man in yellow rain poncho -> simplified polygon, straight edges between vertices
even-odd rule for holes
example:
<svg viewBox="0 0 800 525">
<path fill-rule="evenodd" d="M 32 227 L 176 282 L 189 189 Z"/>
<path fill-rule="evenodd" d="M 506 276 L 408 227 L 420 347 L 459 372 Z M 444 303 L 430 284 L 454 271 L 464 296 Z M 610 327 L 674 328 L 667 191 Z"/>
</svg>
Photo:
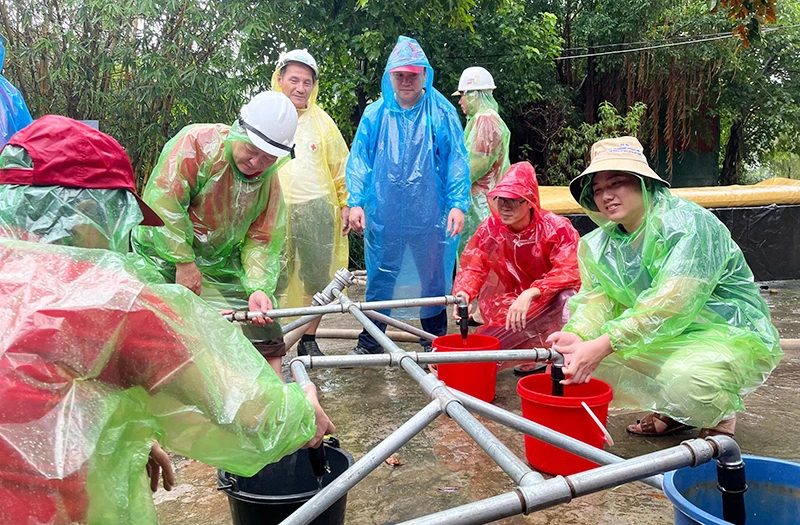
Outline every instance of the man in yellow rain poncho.
<svg viewBox="0 0 800 525">
<path fill-rule="evenodd" d="M 293 140 L 297 123 L 297 112 L 289 100 L 279 93 L 263 92 L 255 96 L 242 108 L 240 118 L 231 126 L 220 124 L 198 124 L 185 127 L 165 145 L 143 193 L 143 198 L 164 220 L 165 226 L 158 228 L 143 226 L 136 228 L 132 239 L 134 250 L 155 265 L 167 281 L 184 285 L 219 310 L 234 309 L 266 312 L 275 305 L 274 295 L 280 271 L 280 257 L 285 235 L 285 215 L 276 171 L 293 155 Z M 279 373 L 286 350 L 280 324 L 261 316 L 242 328 L 246 336 Z"/>
<path fill-rule="evenodd" d="M 349 208 L 347 204 L 348 194 L 345 182 L 345 170 L 348 154 L 347 146 L 337 126 L 328 114 L 316 104 L 319 74 L 316 60 L 305 49 L 295 49 L 281 56 L 272 78 L 272 90 L 283 92 L 297 109 L 298 125 L 295 140 L 296 157 L 282 168 L 278 173 L 287 213 L 285 254 L 287 267 L 279 285 L 279 303 L 284 307 L 309 305 L 312 296 L 325 288 L 339 268 L 347 267 L 348 257 Z M 310 324 L 298 346 L 298 355 L 323 356 L 315 339 L 315 333 L 319 324 L 318 320 Z"/>
<path fill-rule="evenodd" d="M 149 264 L 127 251 L 130 230 L 140 222 L 155 227 L 162 220 L 134 194 L 133 170 L 123 148 L 113 138 L 67 117 L 44 116 L 13 136 L 0 155 L 0 439 L 0 523 L 51 525 L 154 525 L 158 522 L 151 494 L 157 487 L 158 472 L 148 455 L 165 468 L 165 489 L 174 483 L 168 458 L 154 442 L 157 438 L 167 449 L 242 476 L 251 476 L 268 464 L 304 446 L 319 444 L 324 433 L 335 430 L 319 405 L 312 385 L 302 391 L 296 383 L 284 384 L 238 329 L 186 288 L 164 283 Z"/>
<path fill-rule="evenodd" d="M 452 96 L 459 96 L 459 104 L 467 119 L 464 135 L 464 139 L 470 162 L 471 202 L 469 210 L 465 215 L 464 226 L 460 239 L 458 253 L 462 253 L 466 245 L 480 224 L 492 214 L 486 195 L 501 179 L 510 168 L 509 151 L 510 131 L 498 113 L 498 106 L 491 92 L 496 88 L 492 75 L 483 67 L 471 67 L 464 70 L 460 78 L 458 89 Z"/>
<path fill-rule="evenodd" d="M 572 315 L 565 328 L 547 338 L 566 358 L 567 384 L 587 382 L 593 374 L 613 385 L 615 405 L 652 412 L 627 428 L 630 433 L 647 436 L 666 435 L 692 427 L 701 427 L 701 436 L 735 433 L 736 411 L 744 409 L 743 398 L 763 383 L 782 357 L 778 335 L 740 248 L 731 238 L 730 233 L 714 215 L 698 205 L 669 193 L 668 184 L 649 167 L 640 142 L 632 137 L 600 140 L 592 146 L 590 166 L 569 185 L 573 196 L 600 227 L 581 239 L 578 251 L 582 290 L 570 300 Z"/>
</svg>

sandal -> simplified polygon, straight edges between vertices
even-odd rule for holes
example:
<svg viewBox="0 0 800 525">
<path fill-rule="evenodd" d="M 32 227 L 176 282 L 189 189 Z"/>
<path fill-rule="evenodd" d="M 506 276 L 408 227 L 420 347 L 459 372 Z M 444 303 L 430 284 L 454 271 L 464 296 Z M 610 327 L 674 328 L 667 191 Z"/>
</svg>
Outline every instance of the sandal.
<svg viewBox="0 0 800 525">
<path fill-rule="evenodd" d="M 655 413 L 651 413 L 644 416 L 641 420 L 637 420 L 641 430 L 636 430 L 636 425 L 630 425 L 626 427 L 626 431 L 634 435 L 655 437 L 672 435 L 693 428 L 692 426 L 681 423 L 661 414 Z M 655 418 L 667 426 L 662 431 L 656 431 Z"/>
</svg>

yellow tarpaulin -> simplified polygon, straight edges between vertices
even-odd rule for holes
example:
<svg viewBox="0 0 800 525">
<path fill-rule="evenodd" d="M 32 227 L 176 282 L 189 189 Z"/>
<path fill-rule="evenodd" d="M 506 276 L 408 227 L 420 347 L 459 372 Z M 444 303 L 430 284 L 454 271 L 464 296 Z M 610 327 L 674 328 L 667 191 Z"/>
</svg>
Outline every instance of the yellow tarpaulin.
<svg viewBox="0 0 800 525">
<path fill-rule="evenodd" d="M 796 180 L 781 178 L 771 178 L 754 185 L 743 186 L 739 185 L 711 187 L 677 188 L 671 190 L 673 194 L 690 200 L 707 208 L 761 206 L 772 204 L 800 204 L 800 180 Z M 570 193 L 568 187 L 554 187 L 540 186 L 541 208 L 560 214 L 580 214 L 584 213 L 583 209 L 575 202 Z"/>
</svg>

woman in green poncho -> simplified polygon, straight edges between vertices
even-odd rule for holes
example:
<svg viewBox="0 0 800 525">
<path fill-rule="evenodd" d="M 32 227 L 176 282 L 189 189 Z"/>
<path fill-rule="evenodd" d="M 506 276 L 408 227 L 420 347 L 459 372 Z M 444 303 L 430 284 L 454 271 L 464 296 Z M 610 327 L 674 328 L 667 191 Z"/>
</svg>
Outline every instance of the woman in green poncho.
<svg viewBox="0 0 800 525">
<path fill-rule="evenodd" d="M 742 398 L 762 384 L 781 359 L 778 335 L 742 253 L 723 224 L 705 208 L 671 194 L 667 184 L 648 165 L 640 143 L 633 136 L 599 141 L 593 145 L 590 166 L 569 185 L 573 196 L 600 227 L 581 239 L 578 255 L 583 289 L 570 302 L 572 316 L 565 328 L 548 339 L 566 358 L 566 384 L 587 382 L 593 375 L 610 383 L 615 390 L 615 403 L 626 408 L 653 411 L 626 429 L 633 434 L 653 436 L 671 434 L 693 426 L 702 427 L 701 436 L 735 433 L 735 411 L 744 409 Z"/>
</svg>

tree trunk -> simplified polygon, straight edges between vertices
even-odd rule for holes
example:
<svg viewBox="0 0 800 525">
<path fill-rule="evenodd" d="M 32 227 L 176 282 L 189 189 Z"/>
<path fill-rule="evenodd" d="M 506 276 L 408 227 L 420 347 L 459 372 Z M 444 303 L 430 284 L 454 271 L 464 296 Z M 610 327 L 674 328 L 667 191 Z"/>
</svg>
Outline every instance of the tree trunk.
<svg viewBox="0 0 800 525">
<path fill-rule="evenodd" d="M 725 150 L 725 154 L 719 184 L 722 185 L 731 185 L 739 183 L 739 175 L 742 169 L 743 147 L 743 133 L 744 125 L 742 117 L 735 119 L 731 127 L 729 138 Z"/>
</svg>

